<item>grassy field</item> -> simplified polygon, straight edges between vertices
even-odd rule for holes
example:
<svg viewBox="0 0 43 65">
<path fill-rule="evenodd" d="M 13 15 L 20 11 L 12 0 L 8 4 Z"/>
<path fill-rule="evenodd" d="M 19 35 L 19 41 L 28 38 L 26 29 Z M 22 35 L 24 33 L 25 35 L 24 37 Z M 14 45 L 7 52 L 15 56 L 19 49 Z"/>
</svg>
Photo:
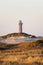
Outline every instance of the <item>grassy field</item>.
<svg viewBox="0 0 43 65">
<path fill-rule="evenodd" d="M 0 43 L 0 65 L 43 65 L 43 38 L 29 42 L 24 42 L 17 44 L 12 44 Z"/>
</svg>

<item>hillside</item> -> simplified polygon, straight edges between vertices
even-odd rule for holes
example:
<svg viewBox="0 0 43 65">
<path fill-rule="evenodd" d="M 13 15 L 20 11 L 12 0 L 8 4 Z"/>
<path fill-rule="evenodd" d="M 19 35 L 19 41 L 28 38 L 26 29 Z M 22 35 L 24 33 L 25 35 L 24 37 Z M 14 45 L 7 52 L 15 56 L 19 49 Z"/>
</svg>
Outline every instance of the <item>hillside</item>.
<svg viewBox="0 0 43 65">
<path fill-rule="evenodd" d="M 32 37 L 36 38 L 36 36 L 30 34 L 24 33 L 10 33 L 12 34 L 8 34 L 6 35 L 0 36 L 0 38 L 4 38 L 15 37 L 22 37 L 20 36 L 27 37 Z"/>
<path fill-rule="evenodd" d="M 12 34 L 3 35 L 5 36 L 0 36 L 0 43 L 5 43 L 10 44 L 14 44 L 17 43 L 15 44 L 23 42 L 31 41 L 35 39 L 37 39 L 37 37 L 36 36 L 25 33 L 10 33 Z"/>
<path fill-rule="evenodd" d="M 0 65 L 43 65 L 43 38 L 39 38 L 41 39 L 34 40 L 30 42 L 23 42 L 16 44 L 12 44 L 0 43 Z"/>
</svg>

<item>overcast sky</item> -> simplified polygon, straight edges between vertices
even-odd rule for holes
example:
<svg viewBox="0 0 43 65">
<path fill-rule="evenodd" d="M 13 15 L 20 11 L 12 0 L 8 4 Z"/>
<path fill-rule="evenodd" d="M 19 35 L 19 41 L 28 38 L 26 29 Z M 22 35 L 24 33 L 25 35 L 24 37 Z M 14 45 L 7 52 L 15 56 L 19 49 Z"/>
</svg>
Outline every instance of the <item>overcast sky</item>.
<svg viewBox="0 0 43 65">
<path fill-rule="evenodd" d="M 0 0 L 0 35 L 4 35 L 10 33 L 18 32 L 18 24 L 19 20 L 22 20 L 23 24 L 23 32 L 25 32 L 29 34 L 35 35 L 39 35 L 43 36 L 43 0 Z"/>
</svg>

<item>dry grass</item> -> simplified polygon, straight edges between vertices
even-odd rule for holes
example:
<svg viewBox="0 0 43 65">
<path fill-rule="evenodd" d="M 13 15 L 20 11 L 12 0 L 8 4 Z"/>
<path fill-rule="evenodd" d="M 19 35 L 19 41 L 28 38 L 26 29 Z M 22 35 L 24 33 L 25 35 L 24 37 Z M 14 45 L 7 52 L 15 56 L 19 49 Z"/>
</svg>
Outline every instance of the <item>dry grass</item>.
<svg viewBox="0 0 43 65">
<path fill-rule="evenodd" d="M 8 63 L 8 65 L 9 65 L 10 62 L 14 63 L 15 62 L 20 63 L 18 64 L 22 64 L 23 62 L 24 65 L 29 63 L 29 64 L 33 65 L 31 64 L 35 65 L 35 63 L 38 65 L 39 63 L 42 64 L 43 62 L 43 38 L 29 42 L 25 42 L 17 44 L 12 44 L 0 43 L 0 64 L 2 60 L 3 61 L 6 63 Z M 3 65 L 4 65 L 4 64 L 3 63 Z M 14 64 L 13 63 L 13 65 L 14 65 Z M 16 65 L 16 64 L 15 63 L 15 65 Z"/>
</svg>

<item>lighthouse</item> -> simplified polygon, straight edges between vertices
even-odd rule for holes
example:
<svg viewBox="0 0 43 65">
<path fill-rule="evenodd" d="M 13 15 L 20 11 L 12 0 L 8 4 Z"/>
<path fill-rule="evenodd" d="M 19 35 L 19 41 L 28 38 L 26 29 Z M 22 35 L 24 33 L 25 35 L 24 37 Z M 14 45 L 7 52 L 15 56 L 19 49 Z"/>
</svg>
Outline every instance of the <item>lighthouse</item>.
<svg viewBox="0 0 43 65">
<path fill-rule="evenodd" d="M 18 25 L 19 29 L 18 32 L 21 33 L 22 33 L 22 26 L 23 24 L 21 20 L 19 20 L 19 24 Z"/>
</svg>

